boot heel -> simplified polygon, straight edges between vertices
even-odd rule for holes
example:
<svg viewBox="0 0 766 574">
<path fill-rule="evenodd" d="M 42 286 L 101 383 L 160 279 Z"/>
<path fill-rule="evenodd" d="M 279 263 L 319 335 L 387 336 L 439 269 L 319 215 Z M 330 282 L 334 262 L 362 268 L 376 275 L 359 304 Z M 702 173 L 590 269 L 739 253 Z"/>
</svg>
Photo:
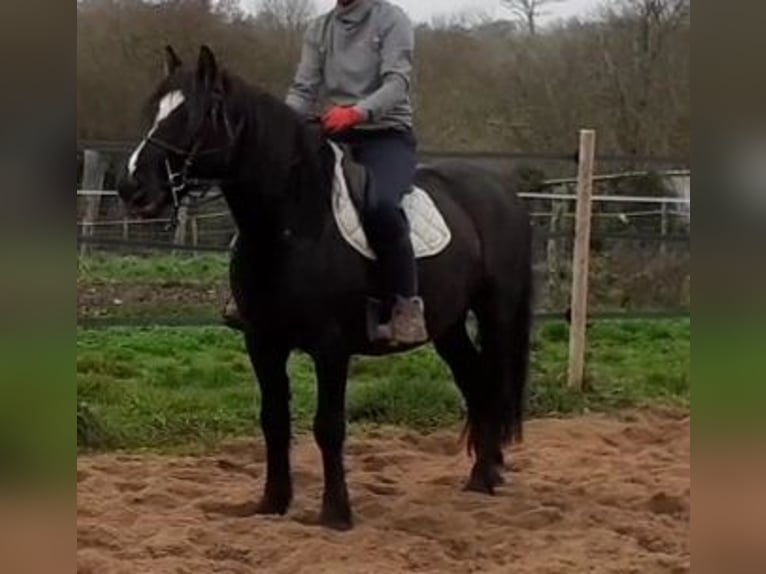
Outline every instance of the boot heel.
<svg viewBox="0 0 766 574">
<path fill-rule="evenodd" d="M 424 305 L 423 300 L 419 297 L 408 298 L 397 297 L 392 314 L 391 324 L 392 338 L 395 341 L 402 344 L 416 344 L 428 341 L 428 335 L 424 315 Z"/>
</svg>

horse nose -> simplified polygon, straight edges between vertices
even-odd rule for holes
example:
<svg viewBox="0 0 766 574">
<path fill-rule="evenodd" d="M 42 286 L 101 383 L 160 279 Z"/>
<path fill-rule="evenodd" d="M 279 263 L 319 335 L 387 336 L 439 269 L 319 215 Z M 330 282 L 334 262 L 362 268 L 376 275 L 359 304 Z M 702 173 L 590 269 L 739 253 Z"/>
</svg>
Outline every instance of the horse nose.
<svg viewBox="0 0 766 574">
<path fill-rule="evenodd" d="M 134 201 L 139 190 L 139 184 L 132 175 L 127 173 L 119 179 L 117 185 L 117 192 L 121 199 L 126 202 Z"/>
</svg>

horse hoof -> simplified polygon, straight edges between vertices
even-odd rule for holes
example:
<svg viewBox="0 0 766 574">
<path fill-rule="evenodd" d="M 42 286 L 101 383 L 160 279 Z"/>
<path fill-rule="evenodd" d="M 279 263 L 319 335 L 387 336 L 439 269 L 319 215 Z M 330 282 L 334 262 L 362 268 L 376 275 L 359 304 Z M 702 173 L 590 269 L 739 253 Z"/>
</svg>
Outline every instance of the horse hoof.
<svg viewBox="0 0 766 574">
<path fill-rule="evenodd" d="M 477 480 L 471 479 L 465 486 L 463 490 L 469 492 L 474 492 L 482 494 L 486 494 L 491 496 L 495 494 L 494 485 L 490 481 L 484 480 Z"/>
<path fill-rule="evenodd" d="M 492 470 L 482 471 L 473 470 L 467 483 L 464 488 L 464 491 L 476 492 L 481 494 L 494 495 L 495 493 L 494 489 L 498 482 L 497 483 L 499 473 L 493 467 Z"/>
<path fill-rule="evenodd" d="M 286 515 L 289 505 L 289 500 L 278 500 L 268 497 L 263 497 L 255 506 L 253 514 L 264 515 Z"/>
<path fill-rule="evenodd" d="M 351 530 L 353 527 L 353 522 L 350 510 L 339 510 L 323 509 L 323 510 L 320 516 L 320 524 L 328 528 L 338 531 L 343 532 Z"/>
</svg>

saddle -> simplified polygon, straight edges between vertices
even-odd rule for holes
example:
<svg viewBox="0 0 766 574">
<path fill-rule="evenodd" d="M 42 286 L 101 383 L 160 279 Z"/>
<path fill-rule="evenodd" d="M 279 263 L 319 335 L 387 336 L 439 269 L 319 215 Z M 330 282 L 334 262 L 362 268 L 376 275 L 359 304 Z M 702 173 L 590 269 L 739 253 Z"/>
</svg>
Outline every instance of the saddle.
<svg viewBox="0 0 766 574">
<path fill-rule="evenodd" d="M 353 153 L 350 145 L 343 143 L 338 143 L 341 153 L 340 163 L 342 172 L 345 178 L 349 196 L 354 207 L 360 216 L 365 212 L 369 191 L 369 179 L 367 171 L 365 167 L 359 163 L 353 160 Z"/>
<path fill-rule="evenodd" d="M 376 257 L 368 242 L 364 229 L 361 216 L 364 212 L 368 196 L 368 174 L 365 167 L 353 160 L 349 146 L 330 142 L 335 158 L 333 178 L 332 203 L 334 217 L 340 234 L 349 245 L 366 258 L 374 260 Z M 437 206 L 426 191 L 414 185 L 402 198 L 401 206 L 409 222 L 411 240 L 416 259 L 434 256 L 442 252 L 451 241 L 451 233 Z"/>
<path fill-rule="evenodd" d="M 369 177 L 365 167 L 354 161 L 349 146 L 330 142 L 335 158 L 333 178 L 332 203 L 333 214 L 341 236 L 356 251 L 369 260 L 376 260 L 376 255 L 369 245 L 361 219 L 364 212 L 369 192 Z M 426 191 L 414 186 L 403 196 L 401 204 L 409 223 L 412 246 L 416 258 L 430 257 L 442 252 L 451 241 L 451 233 L 436 205 Z M 378 327 L 388 321 L 391 311 L 390 305 L 385 303 L 371 295 L 367 299 L 366 323 L 369 341 L 375 341 Z"/>
</svg>

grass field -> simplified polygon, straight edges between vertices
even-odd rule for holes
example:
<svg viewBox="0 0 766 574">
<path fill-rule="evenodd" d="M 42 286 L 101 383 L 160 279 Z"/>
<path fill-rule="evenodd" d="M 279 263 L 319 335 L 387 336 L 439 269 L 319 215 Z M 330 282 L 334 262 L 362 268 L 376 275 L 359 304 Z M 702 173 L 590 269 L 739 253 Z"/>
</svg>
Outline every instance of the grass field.
<svg viewBox="0 0 766 574">
<path fill-rule="evenodd" d="M 79 329 L 77 339 L 78 441 L 80 449 L 197 449 L 230 437 L 257 433 L 258 393 L 240 335 L 223 328 Z M 580 394 L 565 386 L 568 330 L 564 323 L 543 323 L 535 330 L 529 408 L 531 416 L 616 409 L 647 404 L 688 405 L 690 389 L 690 321 L 655 321 L 595 322 L 590 331 L 588 366 L 589 391 Z M 98 254 L 78 258 L 78 317 L 118 317 L 197 316 L 216 318 L 225 295 L 228 259 L 225 254 L 193 256 L 121 256 Z M 462 401 L 445 366 L 430 348 L 395 357 L 353 361 L 348 398 L 348 417 L 353 424 L 394 424 L 425 430 L 455 423 L 463 418 Z M 305 356 L 294 354 L 289 365 L 293 392 L 292 408 L 296 430 L 310 429 L 316 399 L 313 368 Z"/>
<path fill-rule="evenodd" d="M 81 449 L 195 449 L 211 445 L 226 437 L 255 434 L 257 427 L 258 395 L 240 335 L 221 328 L 141 329 L 79 330 L 77 340 L 78 444 Z M 589 390 L 581 395 L 565 387 L 568 330 L 564 323 L 541 324 L 535 332 L 529 409 L 531 416 L 614 409 L 651 404 L 688 405 L 690 390 L 690 321 L 602 322 L 592 325 L 588 361 Z M 426 430 L 462 420 L 462 402 L 446 368 L 429 348 L 402 356 L 376 359 L 356 359 L 352 366 L 348 402 L 348 418 L 354 424 L 395 424 Z M 315 403 L 314 375 L 309 360 L 296 353 L 289 365 L 293 392 L 292 409 L 296 429 L 309 430 Z"/>
<path fill-rule="evenodd" d="M 96 254 L 78 257 L 78 283 L 114 283 L 137 282 L 206 284 L 227 279 L 229 258 L 224 254 L 189 255 L 184 256 L 172 255 L 156 255 L 146 256 L 103 254 Z"/>
</svg>

